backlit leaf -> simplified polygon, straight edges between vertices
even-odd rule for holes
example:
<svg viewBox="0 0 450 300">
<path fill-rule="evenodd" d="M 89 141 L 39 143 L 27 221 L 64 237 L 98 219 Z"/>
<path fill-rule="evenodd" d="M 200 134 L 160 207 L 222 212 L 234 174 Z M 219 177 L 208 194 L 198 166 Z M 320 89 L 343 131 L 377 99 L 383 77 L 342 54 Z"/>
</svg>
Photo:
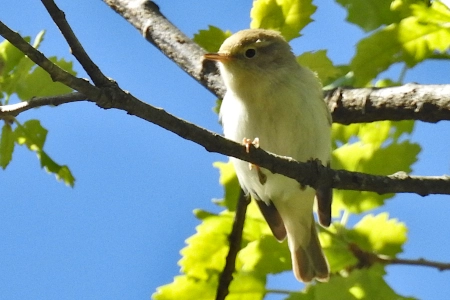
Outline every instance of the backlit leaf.
<svg viewBox="0 0 450 300">
<path fill-rule="evenodd" d="M 252 28 L 260 28 L 278 30 L 288 41 L 292 39 L 300 36 L 300 31 L 308 24 L 312 21 L 311 16 L 316 11 L 316 6 L 313 5 L 311 0 L 255 0 L 250 14 L 252 20 L 250 26 Z"/>
<path fill-rule="evenodd" d="M 199 30 L 199 33 L 194 34 L 193 41 L 195 42 L 203 48 L 208 52 L 217 52 L 225 39 L 232 35 L 230 31 L 224 31 L 214 26 L 209 25 L 207 30 Z"/>
</svg>

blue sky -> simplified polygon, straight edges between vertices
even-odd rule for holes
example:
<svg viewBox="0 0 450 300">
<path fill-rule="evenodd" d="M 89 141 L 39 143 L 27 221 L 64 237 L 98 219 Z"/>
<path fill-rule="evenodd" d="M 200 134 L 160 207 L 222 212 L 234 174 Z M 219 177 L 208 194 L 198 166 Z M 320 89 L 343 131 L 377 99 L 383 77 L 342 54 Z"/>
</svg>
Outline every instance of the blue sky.
<svg viewBox="0 0 450 300">
<path fill-rule="evenodd" d="M 77 180 L 73 189 L 67 187 L 42 170 L 34 154 L 21 147 L 16 148 L 13 161 L 0 175 L 0 299 L 148 299 L 158 286 L 169 283 L 179 271 L 177 264 L 185 239 L 194 233 L 197 222 L 191 211 L 196 208 L 218 211 L 210 199 L 222 197 L 217 170 L 212 167 L 213 161 L 227 161 L 224 156 L 207 152 L 203 148 L 162 129 L 119 111 L 101 109 L 90 103 L 75 103 L 53 108 L 46 107 L 27 112 L 18 117 L 21 122 L 37 117 L 49 131 L 45 149 L 57 163 L 69 165 Z M 203 88 L 144 40 L 136 30 L 101 1 L 66 1 L 57 1 L 86 50 L 107 76 L 115 79 L 119 85 L 141 99 L 189 121 L 217 132 L 222 131 L 212 110 L 216 98 Z M 391 216 L 406 223 L 409 229 L 409 239 L 402 257 L 450 261 L 450 242 L 445 213 L 449 208 L 449 196 L 421 196 L 405 194 L 398 196 L 385 205 Z M 185 1 L 165 0 L 158 3 L 163 13 L 189 36 L 211 24 L 233 32 L 249 27 L 251 1 Z M 347 63 L 353 54 L 355 42 L 364 34 L 357 28 L 344 23 L 345 11 L 330 1 L 320 0 L 314 22 L 307 27 L 303 37 L 292 42 L 296 54 L 312 50 L 329 49 L 329 56 L 337 63 Z M 44 53 L 72 60 L 68 47 L 39 1 L 22 1 L 4 0 L 0 12 L 0 20 L 23 35 L 35 36 L 42 28 L 48 30 L 41 48 Z M 388 270 L 387 280 L 398 293 L 424 299 L 442 299 L 450 293 L 450 273 L 420 267 L 390 266 Z M 426 124 L 418 122 L 412 139 L 422 145 L 423 150 L 414 168 L 414 174 L 439 175 L 450 173 L 450 123 Z M 450 72 L 449 63 L 431 62 L 415 68 L 407 74 L 406 81 L 422 83 L 448 83 Z M 290 289 L 301 288 L 288 271 L 285 275 L 270 279 L 270 286 Z M 78 76 L 87 77 L 77 64 Z M 350 221 L 356 223 L 358 216 L 351 216 Z M 392 74 L 398 74 L 398 69 L 393 67 Z"/>
</svg>

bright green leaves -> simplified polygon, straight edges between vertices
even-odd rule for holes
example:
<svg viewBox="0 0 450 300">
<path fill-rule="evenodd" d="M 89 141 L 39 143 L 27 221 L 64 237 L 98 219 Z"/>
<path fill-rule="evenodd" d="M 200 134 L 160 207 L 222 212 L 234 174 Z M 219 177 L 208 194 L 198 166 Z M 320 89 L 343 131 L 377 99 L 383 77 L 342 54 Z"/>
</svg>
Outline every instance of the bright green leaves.
<svg viewBox="0 0 450 300">
<path fill-rule="evenodd" d="M 403 171 L 408 173 L 412 171 L 411 166 L 416 160 L 421 149 L 419 145 L 406 139 L 402 140 L 403 137 L 412 132 L 414 122 L 408 121 L 398 122 L 384 121 L 364 124 L 355 124 L 347 126 L 335 124 L 333 126 L 333 137 L 335 144 L 338 148 L 333 151 L 333 161 L 332 166 L 337 169 L 342 169 L 372 174 L 385 175 L 392 174 L 399 171 Z M 394 196 L 390 194 L 379 195 L 371 192 L 365 192 L 341 190 L 334 190 L 333 215 L 338 215 L 340 210 L 347 210 L 354 213 L 360 213 L 377 207 L 383 204 L 386 199 Z"/>
<path fill-rule="evenodd" d="M 225 39 L 231 35 L 231 31 L 224 31 L 214 26 L 209 25 L 207 30 L 200 30 L 198 33 L 194 34 L 193 41 L 194 41 L 208 52 L 217 52 Z"/>
<path fill-rule="evenodd" d="M 182 258 L 179 262 L 182 272 L 187 275 L 202 280 L 208 279 L 211 273 L 220 273 L 225 264 L 225 259 L 228 249 L 228 236 L 230 232 L 233 219 L 233 214 L 225 211 L 220 215 L 211 214 L 202 219 L 202 223 L 196 228 L 197 233 L 185 241 L 189 245 L 181 250 Z"/>
<path fill-rule="evenodd" d="M 0 43 L 0 59 L 5 65 L 1 73 L 0 81 L 1 93 L 6 95 L 8 99 L 12 94 L 16 94 L 21 100 L 28 100 L 33 97 L 49 96 L 69 93 L 71 89 L 60 83 L 54 82 L 48 74 L 41 68 L 37 66 L 27 57 L 7 41 Z M 72 63 L 51 56 L 50 60 L 57 65 L 71 74 L 74 75 Z M 44 32 L 42 31 L 37 36 L 33 44 L 34 47 L 38 47 L 43 40 Z"/>
<path fill-rule="evenodd" d="M 10 161 L 11 161 L 15 143 L 14 133 L 11 126 L 8 122 L 5 122 L 5 123 L 2 128 L 0 139 L 0 166 L 4 169 L 6 168 Z"/>
<path fill-rule="evenodd" d="M 252 20 L 249 28 L 260 28 L 278 30 L 288 41 L 300 36 L 300 31 L 308 24 L 312 21 L 311 17 L 316 9 L 311 0 L 257 0 L 253 2 L 253 7 L 250 13 Z M 231 35 L 231 32 L 222 30 L 214 26 L 210 25 L 207 30 L 200 30 L 192 39 L 208 52 L 216 52 L 224 40 Z"/>
<path fill-rule="evenodd" d="M 228 210 L 233 211 L 235 210 L 240 193 L 240 187 L 235 172 L 234 167 L 230 161 L 227 163 L 220 162 L 216 162 L 212 165 L 220 170 L 220 176 L 219 183 L 224 187 L 224 191 L 225 195 L 222 201 L 217 201 L 215 202 L 225 206 Z"/>
<path fill-rule="evenodd" d="M 357 243 L 360 248 L 367 251 L 372 251 L 378 254 L 381 254 L 392 257 L 402 252 L 402 247 L 407 239 L 407 229 L 404 223 L 400 223 L 394 219 L 388 219 L 389 215 L 386 213 L 382 213 L 376 216 L 368 215 L 362 218 L 361 221 L 356 224 L 353 229 L 348 235 L 353 241 Z"/>
<path fill-rule="evenodd" d="M 226 210 L 219 214 L 214 214 L 200 210 L 196 210 L 195 214 L 202 222 L 196 229 L 197 233 L 186 240 L 187 246 L 181 250 L 182 258 L 179 262 L 183 275 L 175 277 L 173 282 L 158 289 L 153 296 L 154 299 L 214 299 L 219 277 L 223 269 L 228 251 L 228 237 L 231 229 L 234 216 L 234 212 Z M 248 207 L 242 240 L 242 249 L 237 256 L 235 278 L 230 287 L 230 293 L 227 299 L 263 299 L 266 292 L 265 286 L 267 274 L 273 274 L 286 271 L 291 269 L 290 255 L 286 243 L 280 243 L 276 241 L 262 217 L 256 204 L 252 202 Z M 225 198 L 236 197 L 235 192 L 226 191 L 233 186 L 240 189 L 230 163 L 214 163 L 219 168 L 221 175 L 219 180 L 225 184 Z M 220 204 L 229 203 L 236 203 L 236 199 L 224 199 Z M 199 298 L 191 297 L 185 295 L 203 295 Z"/>
<path fill-rule="evenodd" d="M 319 78 L 324 85 L 326 85 L 330 79 L 333 79 L 339 76 L 343 75 L 341 69 L 334 66 L 332 61 L 328 58 L 326 49 L 313 52 L 306 52 L 297 57 L 297 62 L 303 66 L 307 67 L 316 73 Z"/>
<path fill-rule="evenodd" d="M 12 95 L 16 95 L 20 100 L 28 100 L 34 97 L 41 97 L 69 93 L 71 89 L 61 84 L 53 81 L 49 75 L 41 68 L 36 66 L 31 60 L 6 40 L 0 44 L 0 99 L 5 99 L 0 105 L 9 103 Z M 11 161 L 15 144 L 22 145 L 26 145 L 28 149 L 36 153 L 42 167 L 47 171 L 55 174 L 58 180 L 63 180 L 68 186 L 73 186 L 75 180 L 67 166 L 57 164 L 43 149 L 47 134 L 47 130 L 43 128 L 38 120 L 29 120 L 22 125 L 13 117 L 9 117 L 4 123 L 2 127 L 0 141 L 0 165 L 4 170 Z M 74 75 L 75 73 L 72 68 L 72 63 L 64 60 L 53 57 L 49 59 L 61 68 Z M 36 37 L 33 43 L 33 47 L 38 48 L 43 39 L 45 33 L 42 30 Z M 30 41 L 28 37 L 25 40 Z"/>
<path fill-rule="evenodd" d="M 21 125 L 19 123 L 14 133 L 16 143 L 20 145 L 26 145 L 29 150 L 36 152 L 37 155 L 42 167 L 47 171 L 51 173 L 54 173 L 58 180 L 62 180 L 66 184 L 70 186 L 74 186 L 75 179 L 71 173 L 67 166 L 62 166 L 53 161 L 43 149 L 47 134 L 48 131 L 44 128 L 43 128 L 38 120 L 30 120 Z"/>
<path fill-rule="evenodd" d="M 196 228 L 198 233 L 187 239 L 187 247 L 181 250 L 182 259 L 178 262 L 184 275 L 175 277 L 173 282 L 159 288 L 152 299 L 214 299 L 218 283 L 218 279 L 223 269 L 228 251 L 228 236 L 231 230 L 234 213 L 225 211 L 218 215 L 199 211 L 195 214 L 202 218 L 202 223 Z M 255 256 L 248 253 L 238 254 L 234 279 L 230 287 L 230 294 L 226 299 L 260 299 L 264 297 L 266 280 L 265 275 L 254 271 L 257 264 Z M 267 226 L 259 219 L 247 218 L 243 236 L 243 244 L 252 244 L 248 237 L 254 237 L 263 231 L 262 227 Z M 247 262 L 248 255 L 252 256 L 252 261 Z"/>
<path fill-rule="evenodd" d="M 375 29 L 383 25 L 392 23 L 399 19 L 398 12 L 391 10 L 391 6 L 392 0 L 368 0 L 364 1 L 352 0 L 337 0 L 336 2 L 346 8 L 348 13 L 347 16 L 347 21 L 355 24 L 359 26 L 366 31 L 370 31 Z"/>
<path fill-rule="evenodd" d="M 397 294 L 386 282 L 383 278 L 384 272 L 382 266 L 378 265 L 367 269 L 361 269 L 352 271 L 348 276 L 344 277 L 336 276 L 332 276 L 328 283 L 322 284 L 310 285 L 307 289 L 305 293 L 296 293 L 287 298 L 287 300 L 320 300 L 324 299 L 343 300 L 375 299 L 392 300 L 412 300 L 415 298 L 405 297 Z"/>
<path fill-rule="evenodd" d="M 278 30 L 288 40 L 290 40 L 300 36 L 300 31 L 308 24 L 312 21 L 311 16 L 316 11 L 316 6 L 313 5 L 311 0 L 257 0 L 253 2 L 253 7 L 251 11 L 251 15 L 252 21 L 250 25 L 251 28 L 261 28 Z"/>
<path fill-rule="evenodd" d="M 47 172 L 55 174 L 56 178 L 63 181 L 66 185 L 74 187 L 75 179 L 67 166 L 58 164 L 43 150 L 48 131 L 42 126 L 38 120 L 29 120 L 22 125 L 17 121 L 11 124 L 8 122 L 4 122 L 1 133 L 0 140 L 0 165 L 4 170 L 11 161 L 15 144 L 22 145 L 26 145 L 28 149 L 36 153 L 41 165 Z"/>
<path fill-rule="evenodd" d="M 345 270 L 351 270 L 357 266 L 362 265 L 366 267 L 371 265 L 377 261 L 369 262 L 360 262 L 358 258 L 349 249 L 353 247 L 366 251 L 368 255 L 384 255 L 389 257 L 393 257 L 402 252 L 402 248 L 407 239 L 407 229 L 405 224 L 401 223 L 394 219 L 389 219 L 387 213 L 381 213 L 378 215 L 367 215 L 360 220 L 352 229 L 348 229 L 338 223 L 333 223 L 329 228 L 320 230 L 320 237 L 321 243 L 330 265 L 331 273 L 336 273 Z"/>
<path fill-rule="evenodd" d="M 360 41 L 357 46 L 357 52 L 351 63 L 351 67 L 354 72 L 356 80 L 356 85 L 365 85 L 383 71 L 395 63 L 401 62 L 405 62 L 409 68 L 426 59 L 434 56 L 438 53 L 443 53 L 449 49 L 450 45 L 450 29 L 447 24 L 450 22 L 450 11 L 446 6 L 438 1 L 433 1 L 430 7 L 423 4 L 411 4 L 409 8 L 412 15 L 389 25 L 377 31 Z"/>
<path fill-rule="evenodd" d="M 15 91 L 20 99 L 25 100 L 31 99 L 33 97 L 41 97 L 59 95 L 68 93 L 72 91 L 72 89 L 59 82 L 53 82 L 49 74 L 40 67 L 36 67 L 28 70 L 28 72 L 18 75 L 19 78 L 13 77 L 16 85 L 15 87 Z M 55 64 L 73 75 L 76 73 L 72 69 L 72 62 L 68 62 L 63 59 L 58 59 L 55 57 L 48 58 Z"/>
</svg>

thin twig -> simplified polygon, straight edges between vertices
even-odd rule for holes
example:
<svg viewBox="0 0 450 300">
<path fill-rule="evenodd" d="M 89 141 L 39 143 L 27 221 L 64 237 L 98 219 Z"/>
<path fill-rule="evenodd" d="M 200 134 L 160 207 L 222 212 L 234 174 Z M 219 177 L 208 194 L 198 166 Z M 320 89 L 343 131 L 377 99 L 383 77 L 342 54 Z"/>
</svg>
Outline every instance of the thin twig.
<svg viewBox="0 0 450 300">
<path fill-rule="evenodd" d="M 415 266 L 421 266 L 434 268 L 439 270 L 440 271 L 449 271 L 450 269 L 450 263 L 446 263 L 428 260 L 422 258 L 416 259 L 411 259 L 391 258 L 387 258 L 380 256 L 378 257 L 380 261 L 386 264 L 408 265 Z"/>
<path fill-rule="evenodd" d="M 428 260 L 422 258 L 416 259 L 405 259 L 385 256 L 364 250 L 354 243 L 349 243 L 349 249 L 352 253 L 358 260 L 358 264 L 354 267 L 359 268 L 369 267 L 376 263 L 381 263 L 387 265 L 402 265 L 421 266 L 434 268 L 440 271 L 446 271 L 450 270 L 450 263 L 446 263 Z"/>
<path fill-rule="evenodd" d="M 247 208 L 250 201 L 250 197 L 246 196 L 242 190 L 241 190 L 239 199 L 238 200 L 233 223 L 232 230 L 229 236 L 229 250 L 226 259 L 225 267 L 224 268 L 219 279 L 219 284 L 217 289 L 216 300 L 224 300 L 229 292 L 229 286 L 233 278 L 233 273 L 235 270 L 235 264 L 237 255 L 241 248 L 242 234 L 245 221 L 245 217 Z"/>
<path fill-rule="evenodd" d="M 72 29 L 68 23 L 65 17 L 65 13 L 57 7 L 53 0 L 41 0 L 53 20 L 60 30 L 67 42 L 71 49 L 72 53 L 93 81 L 96 86 L 105 86 L 110 84 L 110 80 L 103 74 L 96 64 L 92 61 L 75 35 Z"/>
<path fill-rule="evenodd" d="M 90 84 L 87 80 L 76 77 L 62 69 L 52 62 L 39 51 L 33 47 L 27 42 L 17 33 L 13 31 L 2 22 L 0 20 L 0 35 L 6 39 L 17 48 L 25 54 L 35 63 L 44 69 L 51 77 L 53 81 L 58 81 L 75 90 L 81 92 L 86 95 L 86 98 L 96 100 L 101 97 L 102 91 Z"/>
<path fill-rule="evenodd" d="M 4 106 L 0 106 L 0 118 L 7 116 L 16 116 L 22 112 L 26 111 L 30 109 L 45 106 L 56 106 L 62 104 L 81 101 L 85 101 L 87 100 L 85 95 L 79 92 L 72 93 L 58 96 L 54 96 L 34 98 L 28 101 Z"/>
</svg>

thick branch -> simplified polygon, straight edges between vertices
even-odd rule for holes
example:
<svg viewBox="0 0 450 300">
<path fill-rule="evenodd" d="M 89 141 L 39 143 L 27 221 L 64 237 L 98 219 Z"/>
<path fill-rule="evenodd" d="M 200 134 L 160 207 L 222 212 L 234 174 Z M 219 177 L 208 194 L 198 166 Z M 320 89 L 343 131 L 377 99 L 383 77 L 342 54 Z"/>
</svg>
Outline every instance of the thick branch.
<svg viewBox="0 0 450 300">
<path fill-rule="evenodd" d="M 327 92 L 325 98 L 333 114 L 333 121 L 339 123 L 345 124 L 376 121 L 383 120 L 417 120 L 434 123 L 443 120 L 450 120 L 450 85 L 427 85 L 407 84 L 399 87 L 379 88 L 374 88 L 344 89 L 340 88 Z"/>
<path fill-rule="evenodd" d="M 102 0 L 123 17 L 138 30 L 142 35 L 165 55 L 173 61 L 182 69 L 201 84 L 222 99 L 225 89 L 216 68 L 214 64 L 210 62 L 206 62 L 204 68 L 202 65 L 204 50 L 195 43 L 183 33 L 164 16 L 161 13 L 158 6 L 153 1 L 127 0 Z"/>
<path fill-rule="evenodd" d="M 386 120 L 419 120 L 427 122 L 437 122 L 441 120 L 450 120 L 450 85 L 436 85 L 430 86 L 407 85 L 393 88 L 336 89 L 325 93 L 325 98 L 332 113 L 334 122 L 345 124 Z M 162 15 L 157 5 L 150 1 L 110 0 L 103 1 L 116 11 L 141 32 L 148 40 L 185 71 L 219 98 L 223 98 L 225 90 L 214 65 L 208 62 L 204 63 L 202 57 L 205 51 L 188 38 L 176 27 Z"/>
</svg>

